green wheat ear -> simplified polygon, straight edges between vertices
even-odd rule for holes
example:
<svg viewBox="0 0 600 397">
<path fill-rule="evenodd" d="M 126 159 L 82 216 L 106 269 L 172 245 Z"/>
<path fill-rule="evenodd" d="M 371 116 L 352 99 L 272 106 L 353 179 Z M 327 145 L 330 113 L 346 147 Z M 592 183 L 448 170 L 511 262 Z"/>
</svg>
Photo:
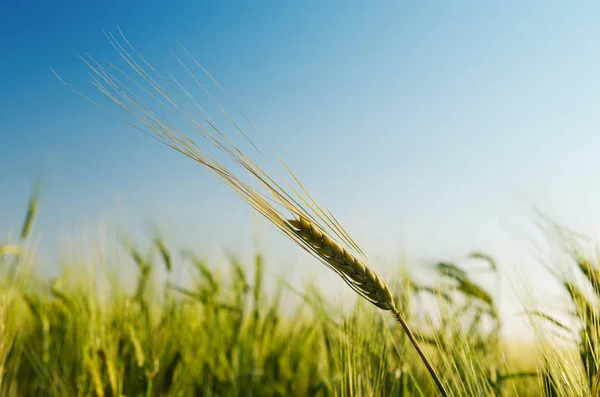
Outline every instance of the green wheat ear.
<svg viewBox="0 0 600 397">
<path fill-rule="evenodd" d="M 38 213 L 40 192 L 39 188 L 36 188 L 32 194 L 28 206 L 24 222 L 21 230 L 20 237 L 23 240 L 29 237 L 33 227 L 37 213 Z"/>
</svg>

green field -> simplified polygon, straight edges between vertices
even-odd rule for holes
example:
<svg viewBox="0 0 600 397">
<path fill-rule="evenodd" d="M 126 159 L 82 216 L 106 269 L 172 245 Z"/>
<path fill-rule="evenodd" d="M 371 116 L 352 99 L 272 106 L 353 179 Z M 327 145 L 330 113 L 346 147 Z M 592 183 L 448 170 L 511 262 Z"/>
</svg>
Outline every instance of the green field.
<svg viewBox="0 0 600 397">
<path fill-rule="evenodd" d="M 30 242 L 38 203 L 33 197 L 18 243 L 0 245 L 0 396 L 435 396 L 435 386 L 405 334 L 393 317 L 362 300 L 343 308 L 330 304 L 318 286 L 292 286 L 281 278 L 274 289 L 264 287 L 265 258 L 257 254 L 253 263 L 239 263 L 233 256 L 226 267 L 218 267 L 155 238 L 148 252 L 140 252 L 130 241 L 121 244 L 130 257 L 123 263 L 106 263 L 100 258 L 89 258 L 89 264 L 62 265 L 60 275 L 49 281 L 35 275 L 35 253 Z M 429 285 L 416 284 L 402 268 L 397 283 L 389 285 L 396 298 L 395 305 L 408 322 L 450 396 L 585 396 L 598 394 L 598 307 L 596 302 L 598 267 L 575 255 L 575 265 L 589 285 L 563 284 L 573 303 L 573 316 L 579 327 L 573 330 L 542 313 L 530 313 L 531 318 L 543 319 L 548 327 L 538 329 L 538 343 L 522 344 L 500 340 L 501 323 L 492 291 L 485 290 L 455 263 L 437 264 L 439 276 Z M 175 266 L 187 267 L 194 276 L 186 285 L 171 284 L 156 274 L 173 271 Z M 423 296 L 431 298 L 441 317 L 434 323 L 422 316 L 424 307 L 414 302 Z M 137 269 L 137 281 L 129 286 L 109 269 Z M 548 337 L 554 331 L 573 338 L 571 344 L 560 344 Z M 474 258 L 493 274 L 497 264 L 480 254 Z"/>
<path fill-rule="evenodd" d="M 257 251 L 250 260 L 229 255 L 224 263 L 215 263 L 155 234 L 145 241 L 126 238 L 115 239 L 120 256 L 89 255 L 79 261 L 58 261 L 49 267 L 60 270 L 55 277 L 45 277 L 36 248 L 35 227 L 40 192 L 33 193 L 18 236 L 0 240 L 0 397 L 35 396 L 128 396 L 309 396 L 314 397 L 337 396 L 600 396 L 600 261 L 585 251 L 571 232 L 544 218 L 548 239 L 568 260 L 561 271 L 548 268 L 564 294 L 563 311 L 548 312 L 526 301 L 517 309 L 529 322 L 532 339 L 506 340 L 506 319 L 500 314 L 505 266 L 482 252 L 464 254 L 477 264 L 477 274 L 463 263 L 438 262 L 431 277 L 418 282 L 410 267 L 399 267 L 385 278 L 329 209 L 313 197 L 284 160 L 287 156 L 262 135 L 241 109 L 228 114 L 207 87 L 227 97 L 225 90 L 182 46 L 177 57 L 187 84 L 169 74 L 158 74 L 125 38 L 106 35 L 123 66 L 97 61 L 90 55 L 81 58 L 89 68 L 89 79 L 101 95 L 101 101 L 73 88 L 55 72 L 60 82 L 131 127 L 150 136 L 217 178 L 268 224 L 321 265 L 319 270 L 336 274 L 335 282 L 355 299 L 337 303 L 328 298 L 332 285 L 301 284 L 288 278 L 268 278 L 269 254 Z M 308 152 L 299 151 L 300 167 L 311 168 L 328 189 L 336 190 L 335 181 Z M 332 144 L 327 153 L 339 152 L 339 163 L 363 160 L 343 158 L 342 150 Z M 527 280 L 521 280 L 517 296 L 526 296 Z M 207 99 L 215 110 L 211 115 L 199 98 Z M 538 295 L 531 302 L 548 303 L 548 296 Z M 481 274 L 498 282 L 483 285 Z"/>
</svg>

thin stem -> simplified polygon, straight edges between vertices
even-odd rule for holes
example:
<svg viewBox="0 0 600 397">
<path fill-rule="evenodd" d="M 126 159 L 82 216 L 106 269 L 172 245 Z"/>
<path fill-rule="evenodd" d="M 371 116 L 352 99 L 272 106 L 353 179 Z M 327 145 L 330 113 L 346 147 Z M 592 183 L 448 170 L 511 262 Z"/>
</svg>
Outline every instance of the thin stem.
<svg viewBox="0 0 600 397">
<path fill-rule="evenodd" d="M 396 320 L 400 323 L 406 334 L 422 360 L 430 374 L 438 389 L 442 397 L 448 397 L 449 395 L 441 380 L 435 371 L 430 361 L 425 354 L 417 340 L 415 336 L 409 327 L 406 321 L 402 315 L 398 310 L 394 309 L 393 308 L 392 312 Z"/>
</svg>

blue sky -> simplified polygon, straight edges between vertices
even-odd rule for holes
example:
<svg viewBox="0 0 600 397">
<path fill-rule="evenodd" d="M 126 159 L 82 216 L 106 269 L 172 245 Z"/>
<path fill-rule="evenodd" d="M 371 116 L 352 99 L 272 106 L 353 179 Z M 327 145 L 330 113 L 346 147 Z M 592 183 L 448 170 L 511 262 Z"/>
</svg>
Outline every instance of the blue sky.
<svg viewBox="0 0 600 397">
<path fill-rule="evenodd" d="M 207 2 L 99 2 L 4 2 L 0 4 L 0 176 L 3 186 L 0 202 L 0 236 L 18 230 L 32 184 L 40 174 L 44 181 L 43 202 L 36 231 L 43 235 L 42 249 L 52 252 L 59 238 L 93 235 L 101 219 L 110 219 L 142 234 L 153 221 L 166 229 L 172 239 L 208 251 L 218 243 L 234 249 L 250 243 L 255 222 L 243 202 L 200 167 L 102 112 L 61 85 L 50 71 L 50 66 L 76 88 L 89 89 L 86 66 L 76 57 L 87 52 L 99 59 L 114 60 L 118 58 L 101 31 L 116 32 L 118 25 L 137 49 L 160 71 L 174 66 L 170 49 L 179 41 L 208 69 L 259 126 L 266 125 L 290 156 L 290 164 L 318 200 L 325 203 L 367 250 L 373 261 L 392 261 L 405 254 L 411 257 L 455 257 L 482 248 L 519 268 L 521 253 L 529 247 L 520 240 L 531 216 L 530 205 L 536 205 L 561 222 L 593 235 L 600 212 L 600 24 L 600 4 L 593 2 L 512 1 L 496 2 L 403 2 L 271 1 Z M 279 257 L 292 262 L 297 252 L 276 235 L 269 235 L 281 250 Z"/>
</svg>

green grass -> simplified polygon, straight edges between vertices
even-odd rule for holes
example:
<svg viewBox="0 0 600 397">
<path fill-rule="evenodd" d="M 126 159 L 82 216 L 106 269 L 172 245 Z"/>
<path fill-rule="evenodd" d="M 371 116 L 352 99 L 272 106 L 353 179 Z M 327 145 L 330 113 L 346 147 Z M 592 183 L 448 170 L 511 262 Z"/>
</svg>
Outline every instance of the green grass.
<svg viewBox="0 0 600 397">
<path fill-rule="evenodd" d="M 38 198 L 33 196 L 19 242 L 0 247 L 0 396 L 417 396 L 436 395 L 436 388 L 405 334 L 392 319 L 362 299 L 343 309 L 330 303 L 317 285 L 295 286 L 282 279 L 269 289 L 265 285 L 265 259 L 258 253 L 252 263 L 241 263 L 232 256 L 226 268 L 217 267 L 189 253 L 183 255 L 160 239 L 155 239 L 149 252 L 141 252 L 131 243 L 122 244 L 129 258 L 125 263 L 105 263 L 97 258 L 89 258 L 90 266 L 62 266 L 60 275 L 51 281 L 39 278 L 33 270 L 33 253 L 28 251 Z M 438 263 L 439 276 L 428 285 L 417 284 L 403 268 L 398 270 L 397 282 L 390 286 L 396 295 L 396 307 L 404 313 L 451 396 L 587 396 L 598 391 L 597 329 L 596 264 L 575 251 L 574 269 L 581 271 L 588 286 L 565 280 L 566 298 L 573 301 L 575 329 L 539 311 L 530 315 L 575 338 L 564 347 L 546 339 L 538 323 L 538 343 L 519 347 L 499 338 L 503 326 L 494 297 L 497 292 L 484 289 L 459 263 Z M 157 274 L 171 272 L 178 267 L 187 267 L 196 276 L 186 285 L 173 284 Z M 110 269 L 127 267 L 137 270 L 137 280 L 132 286 L 110 275 Z M 423 298 L 434 303 L 438 317 L 435 322 L 424 318 Z M 489 271 L 495 275 L 497 267 L 491 259 L 477 253 L 473 257 L 489 265 Z"/>
</svg>

